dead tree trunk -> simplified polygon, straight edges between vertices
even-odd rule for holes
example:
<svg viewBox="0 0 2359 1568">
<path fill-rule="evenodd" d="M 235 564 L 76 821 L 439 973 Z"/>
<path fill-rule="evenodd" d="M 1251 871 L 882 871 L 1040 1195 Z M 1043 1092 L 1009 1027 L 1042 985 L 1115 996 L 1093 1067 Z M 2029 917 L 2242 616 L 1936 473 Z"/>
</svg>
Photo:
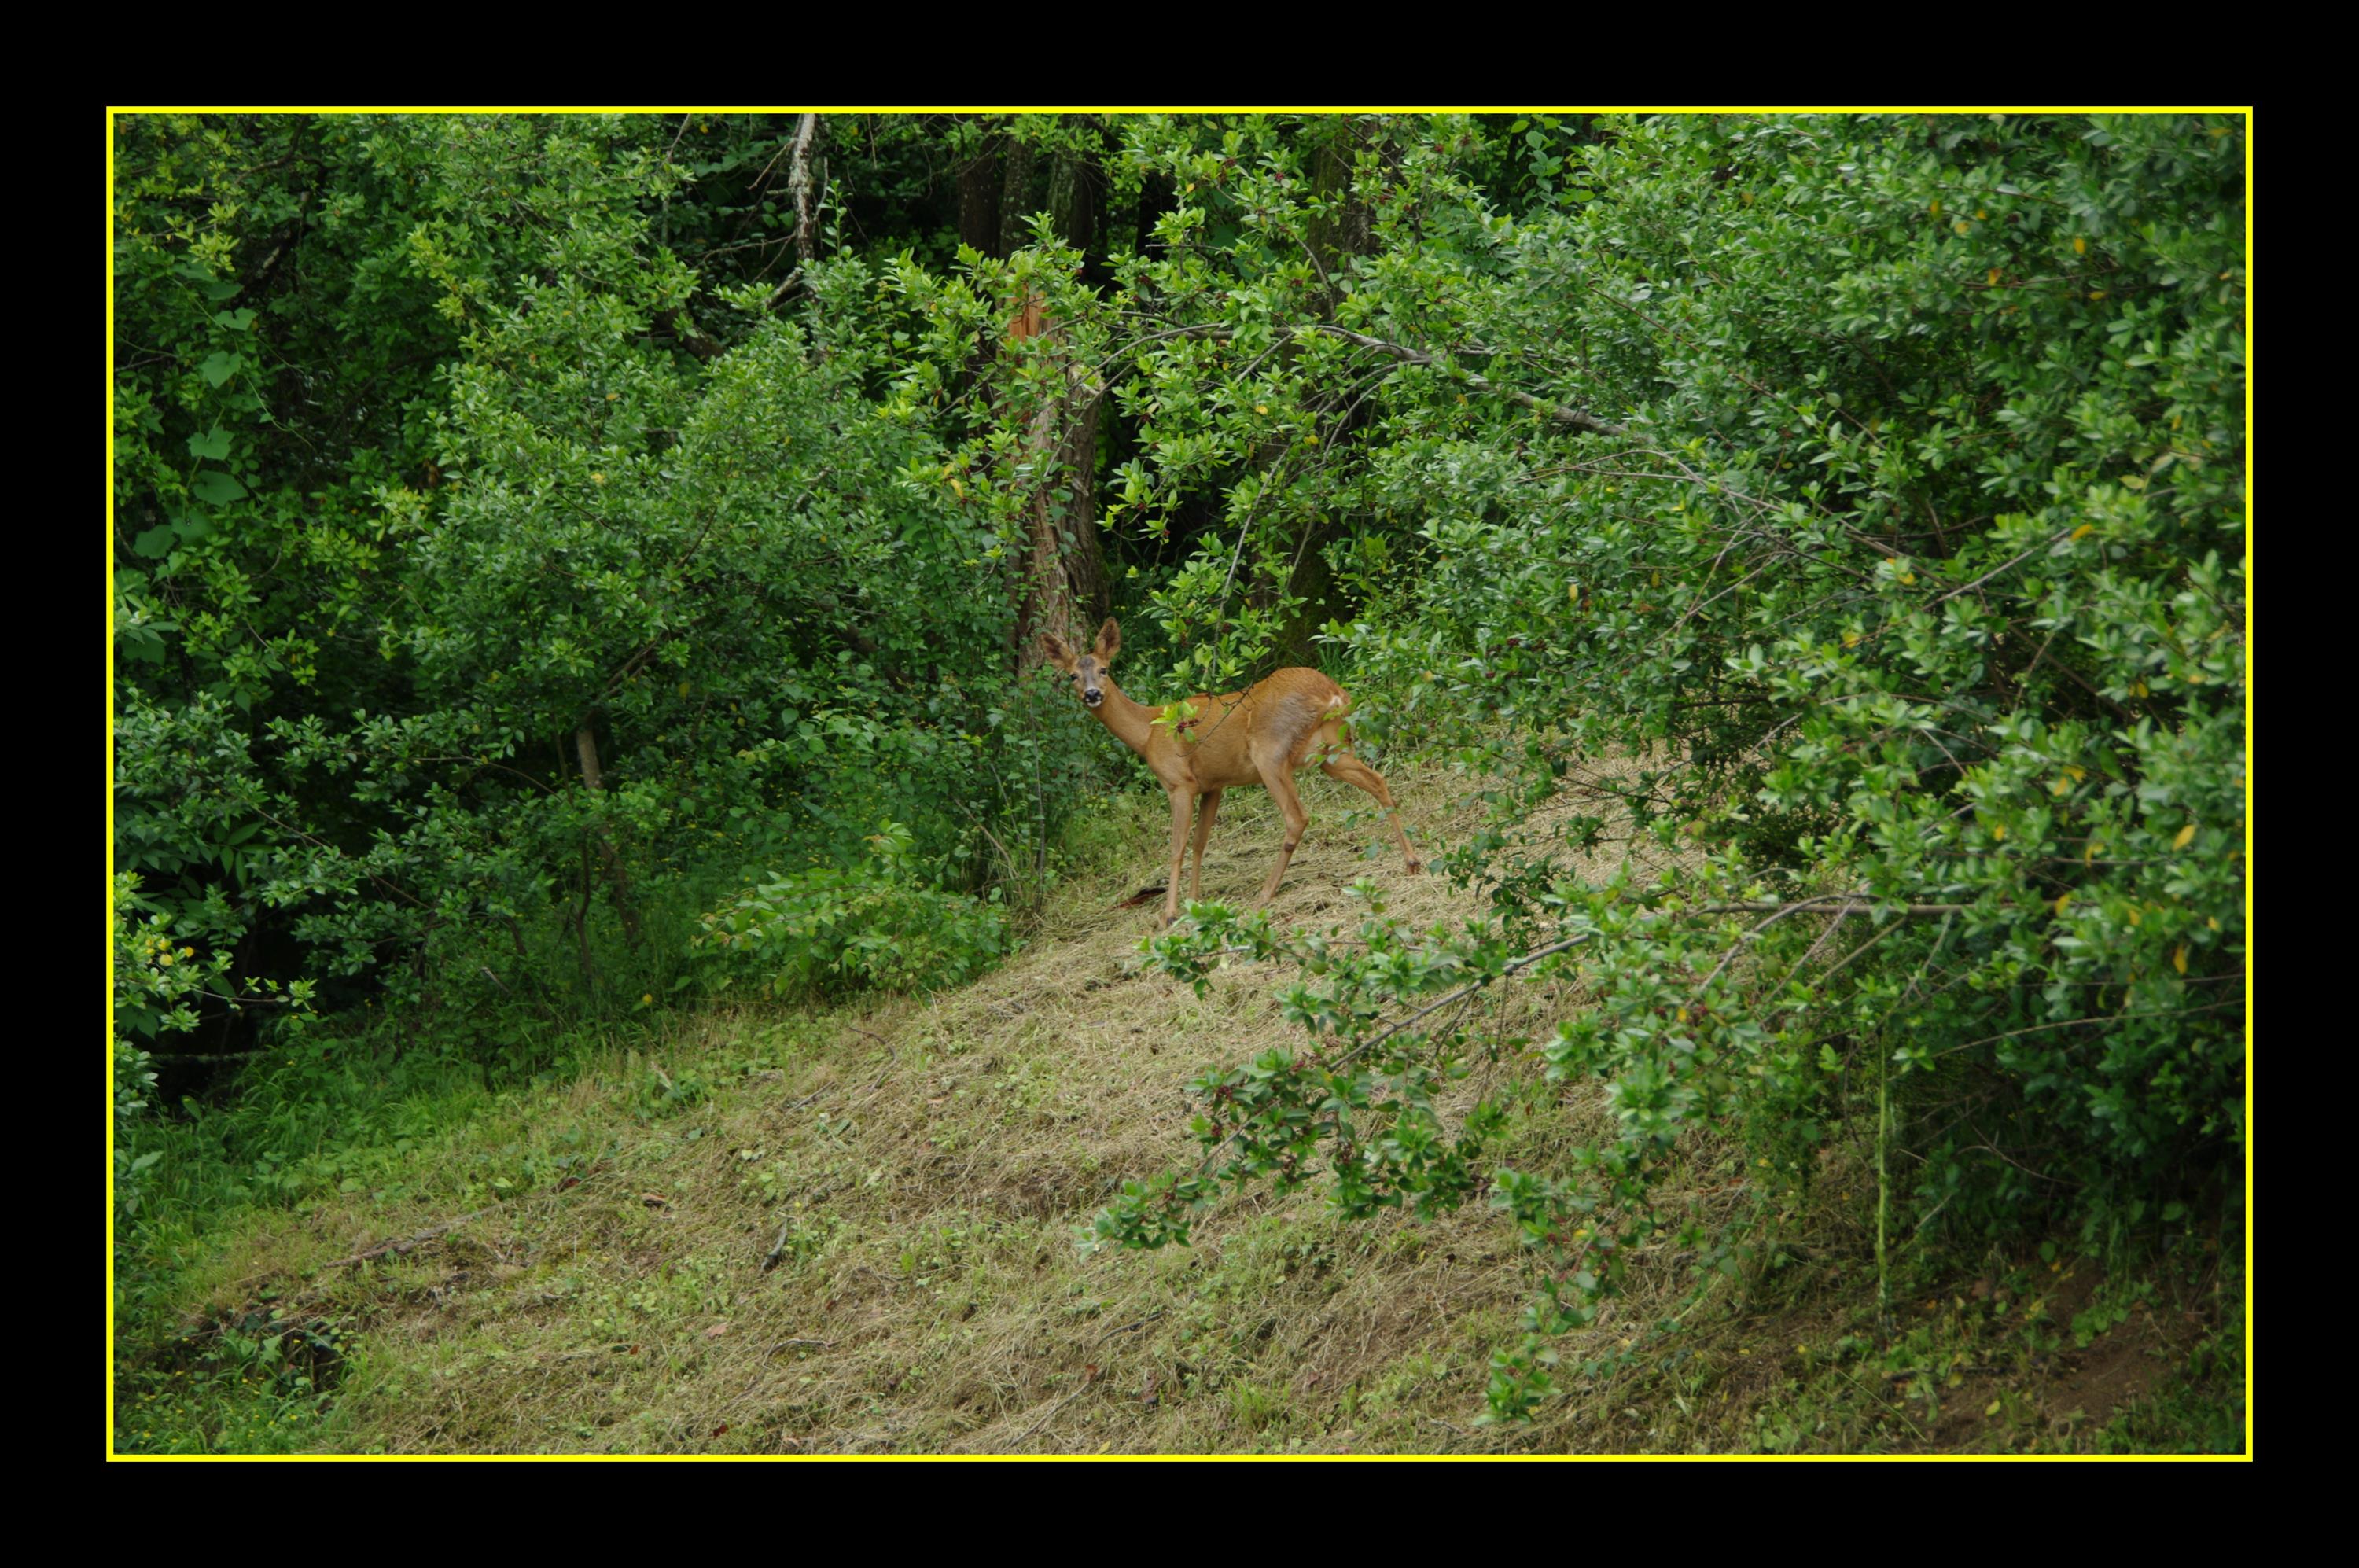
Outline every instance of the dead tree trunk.
<svg viewBox="0 0 2359 1568">
<path fill-rule="evenodd" d="M 819 116 L 812 112 L 801 115 L 792 147 L 788 190 L 796 212 L 796 245 L 800 266 L 809 267 L 814 258 L 817 213 L 812 180 L 811 156 L 820 125 Z"/>
</svg>

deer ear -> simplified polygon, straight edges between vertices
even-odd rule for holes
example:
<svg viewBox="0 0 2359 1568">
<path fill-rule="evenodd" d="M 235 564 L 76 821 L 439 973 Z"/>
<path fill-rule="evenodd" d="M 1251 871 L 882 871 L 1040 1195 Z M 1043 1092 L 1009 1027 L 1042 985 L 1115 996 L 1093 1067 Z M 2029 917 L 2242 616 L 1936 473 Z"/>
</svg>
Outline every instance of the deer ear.
<svg viewBox="0 0 2359 1568">
<path fill-rule="evenodd" d="M 1041 638 L 1041 645 L 1050 662 L 1070 672 L 1074 668 L 1075 659 L 1069 646 L 1060 638 L 1051 634 L 1044 634 Z"/>
<path fill-rule="evenodd" d="M 1111 662 L 1120 649 L 1121 639 L 1118 624 L 1114 618 L 1109 616 L 1100 627 L 1095 640 L 1094 656 L 1102 662 Z"/>
</svg>

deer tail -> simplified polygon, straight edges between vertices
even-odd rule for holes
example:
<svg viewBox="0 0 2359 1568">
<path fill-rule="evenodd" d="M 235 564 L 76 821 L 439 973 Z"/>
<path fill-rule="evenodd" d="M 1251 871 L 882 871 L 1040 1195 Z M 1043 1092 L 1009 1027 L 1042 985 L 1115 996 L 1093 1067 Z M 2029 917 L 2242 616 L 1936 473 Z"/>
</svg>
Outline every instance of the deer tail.
<svg viewBox="0 0 2359 1568">
<path fill-rule="evenodd" d="M 1350 711 L 1351 703 L 1347 693 L 1339 689 L 1328 702 L 1322 714 L 1322 723 L 1328 720 L 1336 721 L 1337 734 L 1342 745 L 1347 747 L 1352 744 L 1350 726 L 1343 721 L 1343 716 Z"/>
</svg>

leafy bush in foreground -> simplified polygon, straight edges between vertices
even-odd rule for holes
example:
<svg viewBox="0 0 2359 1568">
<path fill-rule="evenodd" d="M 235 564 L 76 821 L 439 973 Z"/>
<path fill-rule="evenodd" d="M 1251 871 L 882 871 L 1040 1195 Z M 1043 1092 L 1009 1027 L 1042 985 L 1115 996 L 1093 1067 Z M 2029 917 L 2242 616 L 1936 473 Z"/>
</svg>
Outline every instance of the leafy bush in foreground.
<svg viewBox="0 0 2359 1568">
<path fill-rule="evenodd" d="M 1372 230 L 1366 253 L 1265 273 L 1289 241 L 1310 256 L 1336 200 L 1266 125 L 1164 156 L 1195 184 L 1169 259 L 1139 269 L 1180 322 L 1141 351 L 1137 397 L 1169 468 L 1260 460 L 1230 553 L 1250 561 L 1331 509 L 1356 521 L 1327 551 L 1366 597 L 1329 636 L 1351 653 L 1375 725 L 1451 743 L 1496 782 L 1497 823 L 1443 864 L 1490 888 L 1495 918 L 1475 931 L 1286 933 L 1213 907 L 1152 949 L 1185 978 L 1236 951 L 1294 959 L 1305 974 L 1283 996 L 1306 1048 L 1205 1078 L 1202 1170 L 1131 1190 L 1099 1223 L 1102 1240 L 1159 1245 L 1224 1182 L 1322 1180 L 1344 1209 L 1447 1206 L 1487 1190 L 1539 1253 L 1544 1295 L 1492 1388 L 1502 1415 L 1540 1397 L 1554 1334 L 1591 1319 L 1639 1242 L 1674 1237 L 1705 1268 L 1763 1258 L 1844 1127 L 1860 1128 L 1876 1169 L 1879 1252 L 1916 1236 L 1977 1239 L 2077 1218 L 2092 1241 L 2180 1226 L 2232 1190 L 2244 1123 L 2243 141 L 2232 118 L 1664 118 L 1577 139 L 1531 128 L 1538 197 L 1508 212 L 1470 180 L 1472 128 L 1375 126 L 1349 189 Z M 1429 1089 L 1476 1056 L 1521 1054 L 1466 1003 L 1511 977 L 1573 984 L 1592 1005 L 1534 1050 L 1548 1078 L 1605 1083 L 1614 1135 L 1549 1170 L 1496 1170 L 1484 1153 L 1495 1109 L 1446 1127 Z M 1555 840 L 1517 824 L 1572 788 L 1610 792 L 1670 869 L 1582 880 L 1563 857 L 1599 831 L 1593 806 Z M 1732 1229 L 1663 1194 L 1682 1137 L 1710 1126 L 1735 1134 L 1753 1157 L 1756 1203 Z M 1217 621 L 1220 578 L 1176 579 L 1162 613 L 1186 626 Z M 1591 782 L 1582 761 L 1614 750 L 1649 760 L 1632 780 Z"/>
</svg>

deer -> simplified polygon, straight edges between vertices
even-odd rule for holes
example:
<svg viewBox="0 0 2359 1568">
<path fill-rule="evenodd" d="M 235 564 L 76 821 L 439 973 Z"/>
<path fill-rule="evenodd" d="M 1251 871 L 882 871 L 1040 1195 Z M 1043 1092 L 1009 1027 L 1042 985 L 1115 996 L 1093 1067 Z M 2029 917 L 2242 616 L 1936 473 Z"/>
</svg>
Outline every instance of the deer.
<svg viewBox="0 0 2359 1568">
<path fill-rule="evenodd" d="M 1088 711 L 1147 765 L 1168 793 L 1173 812 L 1169 875 L 1158 930 L 1167 929 L 1177 918 L 1183 865 L 1189 854 L 1190 817 L 1195 817 L 1190 899 L 1200 896 L 1203 853 L 1226 789 L 1260 784 L 1277 800 L 1286 822 L 1283 845 L 1254 907 L 1264 908 L 1277 892 L 1309 820 L 1295 786 L 1294 769 L 1315 758 L 1324 773 L 1365 791 L 1380 803 L 1413 876 L 1424 869 L 1401 824 L 1393 795 L 1382 777 L 1352 753 L 1347 724 L 1351 699 L 1334 681 L 1304 666 L 1281 669 L 1243 692 L 1193 696 L 1181 702 L 1149 708 L 1122 691 L 1107 672 L 1122 644 L 1117 620 L 1108 617 L 1088 650 L 1079 653 L 1053 633 L 1040 639 L 1049 662 L 1072 679 L 1074 693 Z"/>
</svg>

